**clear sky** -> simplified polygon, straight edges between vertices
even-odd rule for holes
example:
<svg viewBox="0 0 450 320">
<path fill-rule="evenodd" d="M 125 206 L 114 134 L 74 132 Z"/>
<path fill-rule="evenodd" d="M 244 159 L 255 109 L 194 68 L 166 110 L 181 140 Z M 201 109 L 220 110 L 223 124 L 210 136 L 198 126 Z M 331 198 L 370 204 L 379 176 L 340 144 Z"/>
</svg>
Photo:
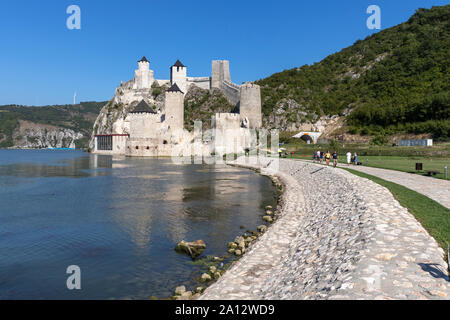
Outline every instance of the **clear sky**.
<svg viewBox="0 0 450 320">
<path fill-rule="evenodd" d="M 450 1 L 430 0 L 297 0 L 290 1 L 236 0 L 193 0 L 189 1 L 167 0 L 129 0 L 125 1 L 79 0 L 51 0 L 31 1 L 1 1 L 0 9 L 0 105 L 7 104 L 40 105 L 72 103 L 74 92 L 77 92 L 77 101 L 103 101 L 111 98 L 117 85 L 132 78 L 139 59 L 145 55 L 150 61 L 150 66 L 158 79 L 168 79 L 170 66 L 179 58 L 188 68 L 188 76 L 210 76 L 212 59 L 229 59 L 232 80 L 239 84 L 245 81 L 253 81 L 283 70 L 320 61 L 329 54 L 336 52 L 377 31 L 366 28 L 367 6 L 374 4 L 381 8 L 381 28 L 385 29 L 405 21 L 420 7 L 429 8 L 434 5 L 445 5 Z M 67 7 L 74 4 L 81 8 L 81 30 L 70 30 L 66 28 Z"/>
</svg>

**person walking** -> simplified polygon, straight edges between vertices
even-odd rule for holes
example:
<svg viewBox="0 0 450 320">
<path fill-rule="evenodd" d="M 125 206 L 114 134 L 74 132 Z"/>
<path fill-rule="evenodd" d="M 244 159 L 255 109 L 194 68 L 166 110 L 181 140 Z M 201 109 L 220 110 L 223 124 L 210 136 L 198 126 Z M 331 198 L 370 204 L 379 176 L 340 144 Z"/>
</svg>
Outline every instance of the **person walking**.
<svg viewBox="0 0 450 320">
<path fill-rule="evenodd" d="M 324 159 L 324 153 L 322 152 L 320 152 L 320 163 L 321 165 Z"/>
<path fill-rule="evenodd" d="M 358 163 L 358 156 L 356 152 L 354 154 L 354 164 L 357 165 Z"/>
<path fill-rule="evenodd" d="M 333 166 L 335 169 L 338 163 L 338 155 L 336 151 L 337 150 L 335 150 L 332 156 L 333 160 Z"/>
<path fill-rule="evenodd" d="M 331 159 L 331 155 L 329 151 L 327 151 L 327 153 L 325 155 L 326 164 L 328 167 Z"/>
<path fill-rule="evenodd" d="M 348 166 L 350 166 L 352 155 L 350 151 L 349 150 L 346 154 L 346 157 Z"/>
</svg>

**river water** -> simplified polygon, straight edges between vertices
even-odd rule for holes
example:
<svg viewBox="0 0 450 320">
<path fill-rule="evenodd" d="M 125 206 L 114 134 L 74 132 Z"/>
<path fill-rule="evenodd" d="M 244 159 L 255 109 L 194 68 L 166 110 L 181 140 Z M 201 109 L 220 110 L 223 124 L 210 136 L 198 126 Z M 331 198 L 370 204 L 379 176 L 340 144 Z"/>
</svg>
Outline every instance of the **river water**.
<svg viewBox="0 0 450 320">
<path fill-rule="evenodd" d="M 269 179 L 249 170 L 219 165 L 176 165 L 169 159 L 151 159 L 102 156 L 73 151 L 31 150 L 0 150 L 0 299 L 148 299 L 151 295 L 162 298 L 171 296 L 175 287 L 182 284 L 194 289 L 198 284 L 195 279 L 204 271 L 204 266 L 194 264 L 190 258 L 174 251 L 175 245 L 182 240 L 192 241 L 202 239 L 208 244 L 204 254 L 218 256 L 226 253 L 226 243 L 244 232 L 240 226 L 253 230 L 261 224 L 265 206 L 276 204 L 275 189 Z M 66 268 L 71 265 L 79 266 L 81 273 L 81 290 L 68 290 Z"/>
</svg>

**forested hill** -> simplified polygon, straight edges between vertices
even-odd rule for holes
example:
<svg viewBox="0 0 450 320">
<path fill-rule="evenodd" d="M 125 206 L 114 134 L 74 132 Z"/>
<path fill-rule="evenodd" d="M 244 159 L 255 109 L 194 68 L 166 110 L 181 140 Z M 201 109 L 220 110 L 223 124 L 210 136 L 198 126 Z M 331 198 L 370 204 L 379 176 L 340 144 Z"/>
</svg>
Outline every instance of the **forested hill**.
<svg viewBox="0 0 450 320">
<path fill-rule="evenodd" d="M 450 5 L 428 9 L 420 9 L 406 22 L 394 27 L 381 31 L 363 40 L 359 40 L 353 45 L 336 53 L 313 65 L 287 70 L 258 81 L 262 88 L 264 122 L 269 126 L 273 125 L 273 113 L 292 122 L 301 114 L 301 122 L 308 120 L 313 121 L 323 115 L 348 114 L 346 130 L 352 133 L 371 134 L 391 134 L 397 132 L 422 133 L 431 133 L 436 137 L 447 139 L 450 135 Z"/>
<path fill-rule="evenodd" d="M 73 141 L 77 147 L 87 147 L 94 122 L 100 111 L 107 102 L 81 102 L 80 104 L 74 105 L 60 105 L 36 107 L 22 106 L 12 105 L 0 106 L 0 148 L 15 147 L 21 147 L 34 148 L 50 146 L 57 147 L 68 147 Z"/>
</svg>

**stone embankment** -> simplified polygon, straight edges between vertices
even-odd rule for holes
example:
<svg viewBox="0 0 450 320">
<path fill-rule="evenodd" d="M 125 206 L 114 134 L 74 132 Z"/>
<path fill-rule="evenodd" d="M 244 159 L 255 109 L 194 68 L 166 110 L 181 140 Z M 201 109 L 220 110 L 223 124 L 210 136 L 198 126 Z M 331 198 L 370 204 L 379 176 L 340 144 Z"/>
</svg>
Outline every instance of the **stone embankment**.
<svg viewBox="0 0 450 320">
<path fill-rule="evenodd" d="M 401 207 L 387 189 L 369 180 L 358 177 L 343 170 L 306 163 L 280 159 L 277 171 L 277 159 L 265 159 L 258 164 L 248 165 L 248 158 L 239 158 L 235 164 L 255 168 L 275 169 L 274 173 L 285 186 L 278 219 L 241 259 L 234 264 L 218 281 L 207 289 L 200 299 L 450 299 L 450 284 L 443 252 L 436 242 L 405 208 Z"/>
</svg>

